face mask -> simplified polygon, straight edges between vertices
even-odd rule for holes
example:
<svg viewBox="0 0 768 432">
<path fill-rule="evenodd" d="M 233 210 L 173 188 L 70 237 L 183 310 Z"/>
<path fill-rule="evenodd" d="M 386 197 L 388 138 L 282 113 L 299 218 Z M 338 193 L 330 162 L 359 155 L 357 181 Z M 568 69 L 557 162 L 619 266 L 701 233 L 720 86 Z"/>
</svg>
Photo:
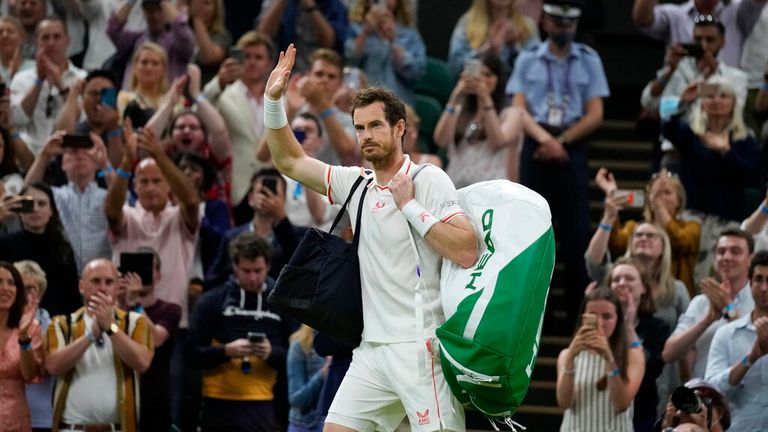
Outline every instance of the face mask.
<svg viewBox="0 0 768 432">
<path fill-rule="evenodd" d="M 573 41 L 575 37 L 575 32 L 565 31 L 556 33 L 552 33 L 550 36 L 552 40 L 559 48 L 563 48 Z"/>
</svg>

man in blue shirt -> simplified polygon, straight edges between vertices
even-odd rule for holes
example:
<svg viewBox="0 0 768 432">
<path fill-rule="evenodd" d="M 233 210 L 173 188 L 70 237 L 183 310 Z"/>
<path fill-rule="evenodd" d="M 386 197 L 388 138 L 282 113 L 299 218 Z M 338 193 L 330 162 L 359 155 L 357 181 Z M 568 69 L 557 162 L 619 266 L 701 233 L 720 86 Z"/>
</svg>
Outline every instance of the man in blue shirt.
<svg viewBox="0 0 768 432">
<path fill-rule="evenodd" d="M 520 160 L 520 179 L 523 184 L 542 194 L 551 206 L 553 218 L 557 222 L 559 242 L 564 259 L 569 303 L 578 304 L 587 280 L 583 258 L 589 236 L 589 213 L 587 147 L 586 137 L 599 127 L 603 119 L 603 98 L 610 96 L 608 86 L 600 57 L 591 47 L 573 41 L 581 11 L 572 0 L 548 0 L 543 7 L 543 28 L 549 35 L 548 39 L 520 54 L 515 64 L 513 75 L 507 85 L 506 92 L 513 97 L 513 105 L 526 111 L 523 124 L 526 135 Z"/>
<path fill-rule="evenodd" d="M 761 251 L 754 254 L 750 265 L 749 274 L 751 291 L 754 302 L 754 311 L 718 329 L 711 343 L 706 372 L 706 379 L 716 385 L 725 395 L 730 402 L 733 417 L 731 430 L 742 431 L 768 431 L 768 416 L 764 415 L 768 407 L 768 355 L 768 289 L 768 251 Z"/>
</svg>

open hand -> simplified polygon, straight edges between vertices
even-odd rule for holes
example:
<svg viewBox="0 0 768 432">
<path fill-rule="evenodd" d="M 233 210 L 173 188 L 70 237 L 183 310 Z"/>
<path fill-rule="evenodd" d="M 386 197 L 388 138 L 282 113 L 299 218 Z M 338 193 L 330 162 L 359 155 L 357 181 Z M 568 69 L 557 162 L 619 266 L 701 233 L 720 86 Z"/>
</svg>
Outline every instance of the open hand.
<svg viewBox="0 0 768 432">
<path fill-rule="evenodd" d="M 270 74 L 265 87 L 266 89 L 265 94 L 273 100 L 279 100 L 286 90 L 291 72 L 295 62 L 296 50 L 293 44 L 290 44 L 285 52 L 281 51 L 278 60 L 277 65 Z"/>
</svg>

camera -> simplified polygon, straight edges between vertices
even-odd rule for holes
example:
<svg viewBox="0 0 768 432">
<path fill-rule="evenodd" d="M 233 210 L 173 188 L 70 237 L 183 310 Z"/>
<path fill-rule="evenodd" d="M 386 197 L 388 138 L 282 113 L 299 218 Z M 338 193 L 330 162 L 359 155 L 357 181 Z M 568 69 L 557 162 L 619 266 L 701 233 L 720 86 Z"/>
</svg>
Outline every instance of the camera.
<svg viewBox="0 0 768 432">
<path fill-rule="evenodd" d="M 702 400 L 693 389 L 681 385 L 680 387 L 676 388 L 672 394 L 671 399 L 672 404 L 680 411 L 688 414 L 692 414 L 700 412 L 704 405 Z"/>
</svg>

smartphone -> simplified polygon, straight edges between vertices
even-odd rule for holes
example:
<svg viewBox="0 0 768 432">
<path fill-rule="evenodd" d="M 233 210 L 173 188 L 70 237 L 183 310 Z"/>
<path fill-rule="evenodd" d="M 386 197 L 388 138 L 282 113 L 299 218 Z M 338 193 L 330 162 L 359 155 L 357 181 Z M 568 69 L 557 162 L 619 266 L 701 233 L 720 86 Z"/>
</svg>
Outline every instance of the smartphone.
<svg viewBox="0 0 768 432">
<path fill-rule="evenodd" d="M 481 60 L 477 59 L 469 59 L 465 61 L 464 68 L 464 73 L 468 75 L 475 76 L 479 76 L 481 73 L 482 64 Z"/>
<path fill-rule="evenodd" d="M 266 334 L 262 332 L 248 332 L 247 334 L 247 338 L 250 343 L 258 343 L 262 342 L 267 339 L 266 338 Z"/>
<path fill-rule="evenodd" d="M 701 98 L 713 97 L 720 93 L 720 88 L 719 84 L 705 83 L 701 83 L 698 88 Z"/>
<path fill-rule="evenodd" d="M 643 208 L 645 204 L 645 191 L 640 189 L 631 189 L 633 190 L 626 189 L 624 190 L 620 189 L 616 191 L 616 196 L 621 197 L 626 197 L 626 205 L 631 208 Z"/>
<path fill-rule="evenodd" d="M 146 252 L 125 252 L 120 254 L 120 258 L 119 271 L 124 274 L 131 272 L 138 274 L 140 277 L 144 286 L 152 285 L 153 281 L 154 257 L 152 253 Z"/>
<path fill-rule="evenodd" d="M 582 316 L 582 326 L 591 328 L 596 329 L 597 327 L 597 315 L 590 313 L 584 313 Z"/>
<path fill-rule="evenodd" d="M 2 96 L 5 94 L 6 90 L 6 83 L 0 81 L 0 96 Z"/>
<path fill-rule="evenodd" d="M 270 190 L 273 194 L 277 194 L 277 178 L 272 176 L 267 176 L 262 178 L 262 188 Z"/>
<path fill-rule="evenodd" d="M 28 196 L 24 196 L 19 202 L 19 206 L 12 211 L 21 214 L 26 214 L 34 212 L 34 199 Z"/>
<path fill-rule="evenodd" d="M 306 135 L 305 131 L 298 129 L 293 129 L 293 132 L 297 140 L 302 145 L 306 137 Z"/>
<path fill-rule="evenodd" d="M 116 88 L 103 88 L 100 93 L 100 104 L 115 109 L 117 108 L 117 95 L 118 93 Z"/>
<path fill-rule="evenodd" d="M 704 55 L 704 51 L 702 45 L 695 43 L 690 44 L 682 44 L 683 49 L 685 49 L 687 56 L 696 58 L 700 58 Z"/>
<path fill-rule="evenodd" d="M 236 60 L 241 63 L 244 62 L 245 58 L 245 54 L 244 54 L 243 50 L 236 46 L 231 46 L 229 50 L 229 57 L 230 57 Z"/>
<path fill-rule="evenodd" d="M 94 144 L 89 136 L 85 135 L 74 135 L 68 134 L 63 136 L 62 147 L 65 148 L 82 148 L 87 149 L 92 148 Z"/>
</svg>

